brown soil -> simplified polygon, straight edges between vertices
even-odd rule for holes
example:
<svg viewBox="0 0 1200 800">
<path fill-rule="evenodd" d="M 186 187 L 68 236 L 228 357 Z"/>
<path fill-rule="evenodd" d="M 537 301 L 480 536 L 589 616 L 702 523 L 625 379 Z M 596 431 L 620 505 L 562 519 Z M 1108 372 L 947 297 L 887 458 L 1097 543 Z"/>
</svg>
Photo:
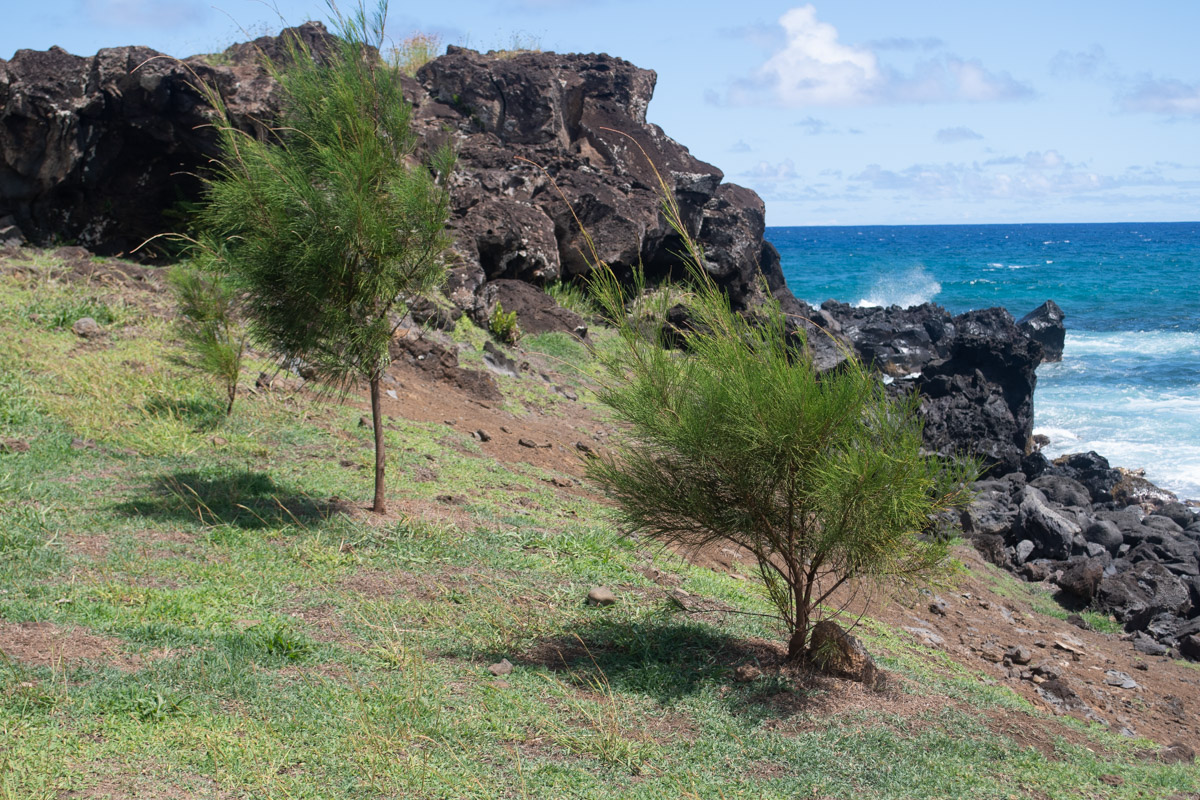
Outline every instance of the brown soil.
<svg viewBox="0 0 1200 800">
<path fill-rule="evenodd" d="M 81 662 L 105 662 L 126 671 L 134 671 L 141 667 L 142 659 L 136 655 L 127 655 L 120 652 L 121 644 L 118 640 L 97 636 L 78 629 L 64 629 L 50 622 L 23 622 L 19 623 L 0 623 L 0 653 L 16 662 L 35 667 L 49 667 L 55 669 L 72 666 Z"/>
</svg>

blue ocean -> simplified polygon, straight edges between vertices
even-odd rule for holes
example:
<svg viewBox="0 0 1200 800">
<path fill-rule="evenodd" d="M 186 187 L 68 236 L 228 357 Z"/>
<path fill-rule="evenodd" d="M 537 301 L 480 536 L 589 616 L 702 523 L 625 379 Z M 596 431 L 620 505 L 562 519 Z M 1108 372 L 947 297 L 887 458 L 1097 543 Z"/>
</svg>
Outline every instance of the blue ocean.
<svg viewBox="0 0 1200 800">
<path fill-rule="evenodd" d="M 1039 367 L 1035 404 L 1035 431 L 1051 438 L 1045 455 L 1096 450 L 1116 466 L 1145 469 L 1147 478 L 1185 498 L 1200 499 L 1200 223 L 1119 223 L 1111 224 L 1060 224 L 767 228 L 766 237 L 780 250 L 785 277 L 795 296 L 815 305 L 829 298 L 864 306 L 912 305 L 934 301 L 954 313 L 1000 305 L 1019 318 L 1050 298 L 1065 311 L 1067 332 L 1063 361 Z"/>
</svg>

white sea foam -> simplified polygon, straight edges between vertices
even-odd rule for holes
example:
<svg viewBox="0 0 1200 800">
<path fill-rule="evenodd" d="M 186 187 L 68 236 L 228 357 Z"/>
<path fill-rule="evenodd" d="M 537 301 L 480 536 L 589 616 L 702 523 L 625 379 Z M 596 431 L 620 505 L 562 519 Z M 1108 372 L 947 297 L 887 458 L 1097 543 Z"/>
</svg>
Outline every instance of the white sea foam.
<svg viewBox="0 0 1200 800">
<path fill-rule="evenodd" d="M 1067 331 L 1064 349 L 1064 359 L 1093 356 L 1115 356 L 1130 354 L 1154 357 L 1168 357 L 1174 355 L 1194 355 L 1200 352 L 1200 332 L 1189 331 L 1097 332 L 1083 332 Z"/>
<path fill-rule="evenodd" d="M 884 307 L 895 305 L 907 308 L 931 301 L 942 289 L 941 284 L 924 270 L 924 266 L 918 265 L 904 273 L 882 276 L 877 279 L 865 296 L 854 303 L 855 308 Z"/>
<path fill-rule="evenodd" d="M 1144 468 L 1151 481 L 1186 498 L 1200 499 L 1200 448 L 1196 445 L 1200 428 L 1200 386 L 1182 386 L 1166 391 L 1127 381 L 1106 386 L 1089 380 L 1081 384 L 1069 374 L 1051 370 L 1040 374 L 1035 402 L 1036 422 L 1035 431 L 1049 437 L 1050 443 L 1042 450 L 1050 458 L 1066 453 L 1093 450 L 1105 456 L 1112 464 L 1128 468 Z"/>
</svg>

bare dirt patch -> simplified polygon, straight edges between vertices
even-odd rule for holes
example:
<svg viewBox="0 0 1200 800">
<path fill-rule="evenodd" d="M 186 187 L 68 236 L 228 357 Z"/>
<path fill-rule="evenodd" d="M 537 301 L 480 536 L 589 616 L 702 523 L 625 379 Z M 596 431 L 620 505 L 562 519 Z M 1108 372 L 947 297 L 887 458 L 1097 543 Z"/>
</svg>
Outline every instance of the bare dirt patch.
<svg viewBox="0 0 1200 800">
<path fill-rule="evenodd" d="M 121 654 L 121 643 L 117 640 L 92 634 L 80 629 L 64 629 L 50 622 L 0 623 L 0 650 L 6 657 L 30 666 L 56 668 L 73 665 L 82 662 L 103 662 L 127 671 L 135 671 L 140 668 L 142 661 L 141 656 Z"/>
</svg>

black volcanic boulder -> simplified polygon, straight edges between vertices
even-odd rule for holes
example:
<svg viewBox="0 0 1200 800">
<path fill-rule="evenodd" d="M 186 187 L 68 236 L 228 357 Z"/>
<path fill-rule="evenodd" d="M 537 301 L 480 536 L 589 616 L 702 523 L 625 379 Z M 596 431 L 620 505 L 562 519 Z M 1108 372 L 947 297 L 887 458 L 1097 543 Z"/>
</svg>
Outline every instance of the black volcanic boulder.
<svg viewBox="0 0 1200 800">
<path fill-rule="evenodd" d="M 1054 460 L 1053 465 L 1055 474 L 1059 474 L 1077 481 L 1085 487 L 1095 503 L 1112 501 L 1112 490 L 1121 479 L 1121 473 L 1111 468 L 1108 460 L 1093 451 L 1088 452 L 1064 455 Z"/>
<path fill-rule="evenodd" d="M 927 363 L 915 384 L 922 394 L 926 443 L 943 454 L 964 451 L 982 458 L 994 475 L 1019 471 L 1022 459 L 1031 451 L 1033 419 L 1033 394 L 1036 383 L 1036 367 L 1041 362 L 1042 346 L 1022 333 L 1006 310 L 994 308 L 964 313 L 953 318 L 955 333 L 949 344 L 948 357 Z"/>
<path fill-rule="evenodd" d="M 1096 594 L 1097 605 L 1103 610 L 1110 612 L 1124 623 L 1128 631 L 1142 630 L 1157 616 L 1164 613 L 1179 616 L 1186 616 L 1192 607 L 1189 588 L 1183 581 L 1160 564 L 1153 561 L 1144 561 L 1118 574 L 1105 578 L 1100 582 Z"/>
<path fill-rule="evenodd" d="M 1080 526 L 1060 512 L 1051 507 L 1046 498 L 1040 491 L 1032 487 L 1027 487 L 1021 491 L 1018 518 L 1019 529 L 1022 536 L 1034 544 L 1034 552 L 1039 558 L 1058 559 L 1066 559 L 1071 553 L 1076 536 L 1083 535 Z"/>
<path fill-rule="evenodd" d="M 1033 339 L 1042 345 L 1044 362 L 1056 362 L 1062 360 L 1065 341 L 1064 312 L 1053 300 L 1048 300 L 1041 306 L 1021 318 L 1016 324 Z"/>
<path fill-rule="evenodd" d="M 1087 488 L 1077 481 L 1070 478 L 1058 475 L 1044 475 L 1031 481 L 1030 484 L 1043 492 L 1047 498 L 1055 503 L 1066 506 L 1086 507 L 1090 505 L 1092 501 Z"/>
<path fill-rule="evenodd" d="M 932 361 L 949 357 L 956 330 L 952 316 L 942 307 L 932 304 L 924 304 L 908 308 L 892 307 L 886 308 L 876 307 L 856 308 L 844 303 L 826 301 L 820 308 L 838 321 L 841 334 L 851 341 L 862 360 L 890 376 L 897 377 L 918 373 Z"/>
</svg>

